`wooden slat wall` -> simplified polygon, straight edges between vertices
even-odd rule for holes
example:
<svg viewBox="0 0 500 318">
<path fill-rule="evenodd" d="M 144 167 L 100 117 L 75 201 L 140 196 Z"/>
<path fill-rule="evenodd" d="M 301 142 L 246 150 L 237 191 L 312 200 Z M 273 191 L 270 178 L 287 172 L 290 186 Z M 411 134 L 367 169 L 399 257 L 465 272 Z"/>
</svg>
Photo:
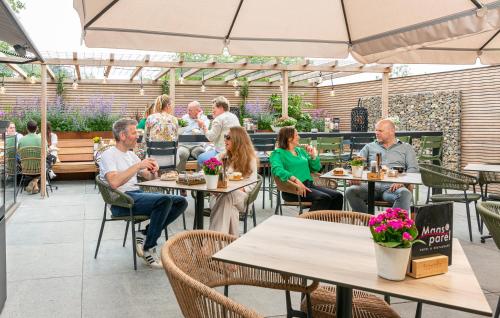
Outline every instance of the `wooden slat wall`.
<svg viewBox="0 0 500 318">
<path fill-rule="evenodd" d="M 136 84 L 90 84 L 80 83 L 77 90 L 72 89 L 71 83 L 67 83 L 64 95 L 64 99 L 67 104 L 76 106 L 85 107 L 88 103 L 89 99 L 103 96 L 105 100 L 113 99 L 113 112 L 117 113 L 126 108 L 127 115 L 133 115 L 137 111 L 141 113 L 148 104 L 154 101 L 161 92 L 160 85 L 144 85 L 145 93 L 144 97 L 139 95 L 139 86 Z M 176 106 L 185 106 L 190 102 L 197 99 L 207 111 L 211 111 L 211 100 L 216 97 L 222 95 L 229 99 L 231 105 L 238 106 L 242 98 L 233 96 L 235 89 L 231 86 L 207 86 L 205 94 L 200 92 L 200 86 L 188 85 L 176 85 Z M 41 88 L 39 84 L 31 84 L 24 82 L 8 82 L 5 84 L 6 90 L 6 95 L 0 95 L 0 109 L 4 109 L 15 106 L 17 100 L 19 108 L 23 106 L 20 101 L 32 97 L 39 97 Z M 250 87 L 248 100 L 247 102 L 253 103 L 266 104 L 269 97 L 272 93 L 281 94 L 279 87 L 266 86 L 262 87 Z M 311 102 L 316 106 L 318 102 L 317 88 L 294 86 L 289 89 L 290 94 L 299 94 L 303 95 L 306 102 Z M 56 84 L 48 83 L 48 97 L 49 103 L 55 100 L 56 94 L 55 95 Z"/>
<path fill-rule="evenodd" d="M 462 156 L 461 160 L 462 164 L 484 162 L 500 162 L 500 66 L 473 69 L 392 79 L 389 84 L 389 94 L 411 93 L 427 91 L 448 90 L 460 90 L 462 95 L 461 134 Z M 381 81 L 372 81 L 368 82 L 335 86 L 336 97 L 329 97 L 330 87 L 320 88 L 318 94 L 319 107 L 327 109 L 332 117 L 341 117 L 341 130 L 350 130 L 350 110 L 357 105 L 357 99 L 360 97 L 381 95 Z"/>
</svg>

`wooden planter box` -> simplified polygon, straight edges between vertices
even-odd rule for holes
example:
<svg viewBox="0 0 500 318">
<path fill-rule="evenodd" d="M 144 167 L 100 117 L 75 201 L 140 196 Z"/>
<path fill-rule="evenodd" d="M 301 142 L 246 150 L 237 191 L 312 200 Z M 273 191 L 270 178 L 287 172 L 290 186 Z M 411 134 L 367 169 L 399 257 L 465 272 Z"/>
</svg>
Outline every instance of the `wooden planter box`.
<svg viewBox="0 0 500 318">
<path fill-rule="evenodd" d="M 94 137 L 98 136 L 104 138 L 113 138 L 113 136 L 112 131 L 96 131 L 94 132 L 55 132 L 57 135 L 59 139 L 91 139 Z"/>
</svg>

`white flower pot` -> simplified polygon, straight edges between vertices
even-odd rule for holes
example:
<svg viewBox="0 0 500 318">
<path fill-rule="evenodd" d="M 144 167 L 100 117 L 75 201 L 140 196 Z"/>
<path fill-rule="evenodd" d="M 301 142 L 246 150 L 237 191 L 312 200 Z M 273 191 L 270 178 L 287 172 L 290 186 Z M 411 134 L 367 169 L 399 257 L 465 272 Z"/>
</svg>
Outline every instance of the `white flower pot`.
<svg viewBox="0 0 500 318">
<path fill-rule="evenodd" d="M 363 166 L 351 166 L 352 170 L 352 176 L 355 178 L 362 178 L 363 172 Z"/>
<path fill-rule="evenodd" d="M 389 280 L 398 281 L 404 280 L 406 273 L 411 250 L 411 248 L 390 248 L 382 246 L 374 242 L 375 252 L 377 267 L 377 274 L 381 277 Z"/>
<path fill-rule="evenodd" d="M 206 184 L 206 188 L 209 190 L 212 190 L 217 189 L 218 181 L 219 179 L 219 175 L 205 175 Z"/>
</svg>

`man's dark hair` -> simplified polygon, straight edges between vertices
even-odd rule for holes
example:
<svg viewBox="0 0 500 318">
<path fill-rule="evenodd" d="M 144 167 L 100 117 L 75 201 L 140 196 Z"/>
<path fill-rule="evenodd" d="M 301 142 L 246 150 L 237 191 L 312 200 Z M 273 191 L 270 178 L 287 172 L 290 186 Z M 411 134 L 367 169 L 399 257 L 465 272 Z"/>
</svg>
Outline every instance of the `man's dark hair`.
<svg viewBox="0 0 500 318">
<path fill-rule="evenodd" d="M 38 127 L 36 122 L 32 120 L 29 120 L 27 124 L 27 128 L 28 132 L 33 133 L 35 133 L 36 132 Z"/>
<path fill-rule="evenodd" d="M 282 127 L 279 132 L 278 135 L 278 147 L 284 149 L 288 149 L 289 143 L 289 139 L 293 138 L 295 134 L 295 128 L 293 127 Z"/>
</svg>

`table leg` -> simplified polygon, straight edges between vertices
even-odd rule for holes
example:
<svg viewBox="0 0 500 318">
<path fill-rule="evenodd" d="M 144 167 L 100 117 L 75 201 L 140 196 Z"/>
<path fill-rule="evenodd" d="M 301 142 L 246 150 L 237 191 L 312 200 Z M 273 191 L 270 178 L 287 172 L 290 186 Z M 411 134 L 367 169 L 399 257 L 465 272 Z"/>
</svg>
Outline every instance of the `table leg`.
<svg viewBox="0 0 500 318">
<path fill-rule="evenodd" d="M 203 229 L 204 225 L 203 215 L 204 203 L 204 192 L 202 191 L 197 191 L 196 194 L 195 211 L 196 229 L 200 230 Z"/>
<path fill-rule="evenodd" d="M 375 182 L 369 181 L 368 182 L 368 196 L 367 200 L 368 208 L 368 213 L 374 215 L 375 213 L 374 200 L 375 202 Z"/>
<path fill-rule="evenodd" d="M 352 316 L 352 288 L 344 287 L 337 285 L 336 290 L 336 317 L 341 318 L 351 318 Z"/>
</svg>

